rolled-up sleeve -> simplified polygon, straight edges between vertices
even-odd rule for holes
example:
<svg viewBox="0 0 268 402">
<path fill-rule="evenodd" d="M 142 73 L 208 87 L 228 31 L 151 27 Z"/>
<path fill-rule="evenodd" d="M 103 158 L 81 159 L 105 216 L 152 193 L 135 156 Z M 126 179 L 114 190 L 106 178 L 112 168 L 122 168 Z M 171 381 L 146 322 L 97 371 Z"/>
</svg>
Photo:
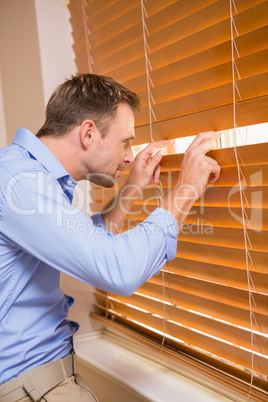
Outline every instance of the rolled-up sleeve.
<svg viewBox="0 0 268 402">
<path fill-rule="evenodd" d="M 130 295 L 140 286 L 152 276 L 158 273 L 163 265 L 176 256 L 178 230 L 176 219 L 167 211 L 160 208 L 156 209 L 146 220 L 130 230 L 120 234 L 112 234 L 107 232 L 100 213 L 91 218 L 70 205 L 69 201 L 57 181 L 48 174 L 41 172 L 23 172 L 10 180 L 1 201 L 0 210 L 0 231 L 7 241 L 18 247 L 24 253 L 58 270 L 106 291 L 123 295 Z"/>
</svg>

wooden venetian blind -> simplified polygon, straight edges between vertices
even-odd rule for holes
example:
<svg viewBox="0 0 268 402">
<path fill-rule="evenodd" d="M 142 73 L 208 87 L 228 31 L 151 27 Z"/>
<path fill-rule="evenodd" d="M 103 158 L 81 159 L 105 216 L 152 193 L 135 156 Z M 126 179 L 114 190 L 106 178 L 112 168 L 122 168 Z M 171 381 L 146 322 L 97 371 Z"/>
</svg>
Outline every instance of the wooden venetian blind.
<svg viewBox="0 0 268 402">
<path fill-rule="evenodd" d="M 267 136 L 262 144 L 214 150 L 210 153 L 222 166 L 221 177 L 195 204 L 179 236 L 177 257 L 163 268 L 161 273 L 146 283 L 130 299 L 96 291 L 98 309 L 106 318 L 111 316 L 114 325 L 127 326 L 144 335 L 144 339 L 155 339 L 176 350 L 177 357 L 185 354 L 213 369 L 208 375 L 225 379 L 228 384 L 256 400 L 266 400 L 268 372 L 268 263 L 268 152 Z M 208 130 L 234 129 L 234 137 L 240 135 L 238 127 L 268 122 L 268 2 L 259 0 L 130 0 L 71 0 L 69 4 L 78 72 L 91 72 L 112 76 L 139 94 L 142 104 L 141 112 L 136 116 L 136 144 L 144 144 L 154 140 L 184 137 Z M 125 230 L 139 223 L 158 205 L 157 190 L 149 187 L 145 190 L 143 199 L 136 202 L 126 222 Z M 168 155 L 163 157 L 160 192 L 163 196 L 172 189 L 178 178 L 182 155 Z M 104 190 L 92 185 L 92 210 L 97 213 L 117 189 Z"/>
</svg>

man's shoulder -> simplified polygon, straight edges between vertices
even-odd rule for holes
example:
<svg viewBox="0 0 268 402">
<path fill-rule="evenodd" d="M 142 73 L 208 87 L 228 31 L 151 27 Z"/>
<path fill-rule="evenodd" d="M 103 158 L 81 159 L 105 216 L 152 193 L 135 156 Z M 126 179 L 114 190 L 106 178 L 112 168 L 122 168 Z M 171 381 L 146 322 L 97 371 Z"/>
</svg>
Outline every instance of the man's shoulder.
<svg viewBox="0 0 268 402">
<path fill-rule="evenodd" d="M 28 152 L 24 149 L 12 144 L 0 150 L 0 167 L 2 174 L 6 173 L 7 176 L 11 177 L 17 175 L 23 171 L 27 171 L 31 170 L 36 171 L 43 171 L 45 170 L 41 164 L 36 159 L 32 158 Z"/>
</svg>

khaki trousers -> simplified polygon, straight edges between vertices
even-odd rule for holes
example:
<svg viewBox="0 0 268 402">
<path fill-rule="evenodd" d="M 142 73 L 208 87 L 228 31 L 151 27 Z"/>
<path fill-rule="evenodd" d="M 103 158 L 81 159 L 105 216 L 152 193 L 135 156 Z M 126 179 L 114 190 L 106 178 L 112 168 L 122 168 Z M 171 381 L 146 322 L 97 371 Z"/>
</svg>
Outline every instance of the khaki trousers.
<svg viewBox="0 0 268 402">
<path fill-rule="evenodd" d="M 40 401 L 45 402 L 45 401 L 52 402 L 96 402 L 98 401 L 96 397 L 90 389 L 86 383 L 80 376 L 79 374 L 76 374 L 76 377 L 72 376 L 68 378 L 61 383 L 57 386 L 45 394 Z M 31 397 L 27 396 L 20 399 L 19 398 L 19 402 L 32 402 Z M 1 395 L 0 398 L 1 401 Z"/>
</svg>

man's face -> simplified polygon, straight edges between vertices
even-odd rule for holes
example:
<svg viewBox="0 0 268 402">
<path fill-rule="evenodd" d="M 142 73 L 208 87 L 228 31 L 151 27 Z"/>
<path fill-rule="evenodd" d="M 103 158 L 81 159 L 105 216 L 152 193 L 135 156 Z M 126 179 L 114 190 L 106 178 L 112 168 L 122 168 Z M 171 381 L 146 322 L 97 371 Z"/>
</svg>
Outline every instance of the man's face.
<svg viewBox="0 0 268 402">
<path fill-rule="evenodd" d="M 134 158 L 131 146 L 131 142 L 134 138 L 134 116 L 130 107 L 124 103 L 119 104 L 114 118 L 109 124 L 105 138 L 99 135 L 95 143 L 94 149 L 93 160 L 89 161 L 89 180 L 94 183 L 106 187 L 111 187 L 115 184 L 114 181 L 121 175 L 127 164 L 133 162 Z"/>
</svg>

